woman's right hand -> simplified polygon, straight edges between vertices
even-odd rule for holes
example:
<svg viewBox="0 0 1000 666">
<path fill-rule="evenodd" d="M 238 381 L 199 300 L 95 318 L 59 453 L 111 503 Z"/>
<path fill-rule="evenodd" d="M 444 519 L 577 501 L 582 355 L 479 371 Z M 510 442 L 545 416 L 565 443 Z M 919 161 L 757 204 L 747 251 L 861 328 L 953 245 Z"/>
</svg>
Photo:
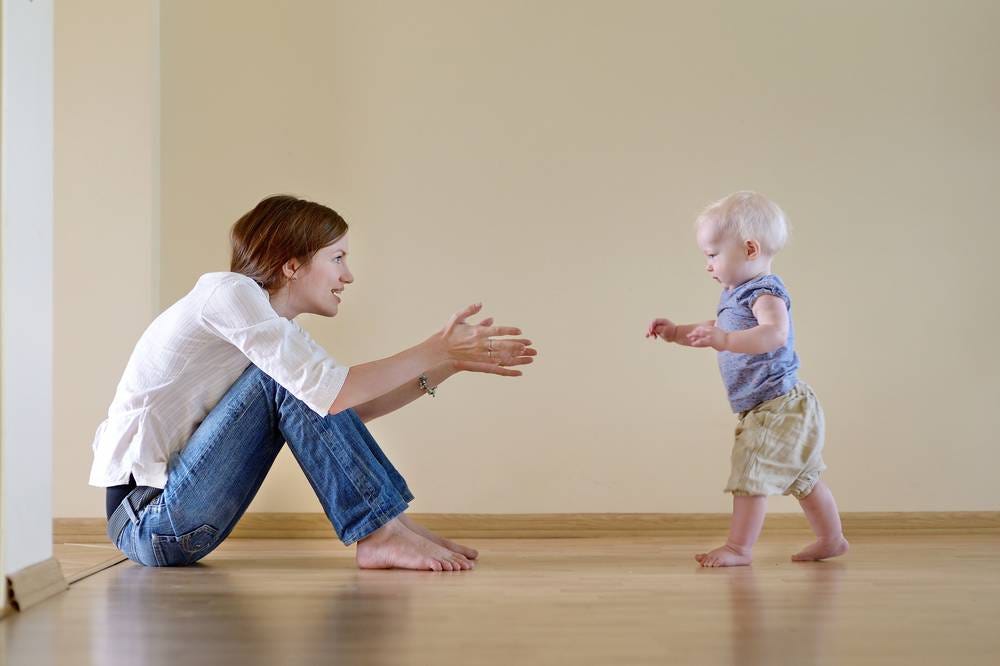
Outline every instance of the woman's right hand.
<svg viewBox="0 0 1000 666">
<path fill-rule="evenodd" d="M 492 317 L 476 325 L 470 324 L 465 320 L 482 310 L 482 304 L 477 302 L 452 315 L 440 334 L 440 339 L 444 346 L 449 360 L 466 364 L 488 364 L 498 366 L 520 365 L 530 362 L 527 358 L 537 355 L 537 351 L 531 347 L 531 341 L 526 339 L 496 339 L 500 336 L 514 336 L 521 335 L 520 328 L 505 326 L 494 326 Z"/>
</svg>

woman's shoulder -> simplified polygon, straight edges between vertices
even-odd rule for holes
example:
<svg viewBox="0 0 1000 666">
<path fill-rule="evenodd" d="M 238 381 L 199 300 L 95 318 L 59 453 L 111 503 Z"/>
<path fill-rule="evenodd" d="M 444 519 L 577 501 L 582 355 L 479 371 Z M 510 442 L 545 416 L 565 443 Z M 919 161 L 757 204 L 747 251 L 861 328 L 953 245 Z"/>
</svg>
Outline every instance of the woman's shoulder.
<svg viewBox="0 0 1000 666">
<path fill-rule="evenodd" d="M 253 279 L 243 274 L 231 272 L 212 272 L 203 274 L 196 282 L 195 289 L 207 291 L 210 295 L 214 294 L 241 295 L 253 297 L 266 296 L 266 291 Z"/>
<path fill-rule="evenodd" d="M 192 291 L 203 315 L 207 313 L 237 310 L 250 310 L 256 312 L 270 309 L 268 293 L 251 278 L 243 274 L 230 272 L 205 273 L 200 277 Z"/>
<path fill-rule="evenodd" d="M 230 272 L 209 272 L 200 276 L 196 282 L 196 286 L 207 285 L 236 284 L 246 284 L 261 287 L 250 277 L 240 273 Z"/>
</svg>

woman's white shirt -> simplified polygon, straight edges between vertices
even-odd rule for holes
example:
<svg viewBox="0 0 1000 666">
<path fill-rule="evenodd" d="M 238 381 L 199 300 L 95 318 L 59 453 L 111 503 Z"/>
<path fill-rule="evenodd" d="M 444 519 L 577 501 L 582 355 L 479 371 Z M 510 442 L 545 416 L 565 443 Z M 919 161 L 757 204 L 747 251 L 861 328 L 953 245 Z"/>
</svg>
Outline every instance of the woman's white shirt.
<svg viewBox="0 0 1000 666">
<path fill-rule="evenodd" d="M 251 362 L 318 414 L 325 416 L 347 378 L 348 368 L 340 365 L 295 322 L 279 316 L 270 305 L 268 293 L 253 280 L 241 274 L 220 272 L 204 274 L 189 293 L 157 317 L 144 332 L 130 357 L 105 420 L 98 427 L 93 444 L 94 458 L 89 484 L 102 487 L 127 483 L 131 473 L 137 484 L 161 488 L 166 486 L 168 463 L 185 445 L 202 421 Z"/>
</svg>

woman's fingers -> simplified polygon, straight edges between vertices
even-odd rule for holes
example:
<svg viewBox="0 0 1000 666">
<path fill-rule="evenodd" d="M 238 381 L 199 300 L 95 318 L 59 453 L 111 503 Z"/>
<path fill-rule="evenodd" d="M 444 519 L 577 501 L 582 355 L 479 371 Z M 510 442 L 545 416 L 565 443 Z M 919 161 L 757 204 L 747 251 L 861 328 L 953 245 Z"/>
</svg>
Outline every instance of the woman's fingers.
<svg viewBox="0 0 1000 666">
<path fill-rule="evenodd" d="M 482 303 L 474 303 L 464 308 L 455 315 L 458 322 L 464 322 L 469 317 L 479 312 L 482 308 Z"/>
<path fill-rule="evenodd" d="M 507 336 L 513 336 L 522 335 L 522 330 L 516 327 L 502 326 L 490 326 L 488 327 L 484 327 L 483 335 L 488 337 Z"/>
<path fill-rule="evenodd" d="M 443 332 L 444 337 L 448 337 L 457 325 L 465 323 L 465 319 L 479 312 L 482 308 L 482 303 L 469 304 L 470 305 L 455 313 L 448 321 Z"/>
<path fill-rule="evenodd" d="M 501 340 L 493 339 L 485 342 L 482 348 L 491 351 L 509 353 L 529 349 L 531 344 L 531 340 Z"/>
<path fill-rule="evenodd" d="M 474 372 L 493 374 L 501 376 L 513 377 L 522 376 L 521 372 L 517 370 L 511 370 L 504 366 L 497 365 L 493 363 L 482 363 L 470 361 L 463 361 L 458 363 L 459 370 Z"/>
<path fill-rule="evenodd" d="M 539 355 L 536 349 L 525 346 L 522 342 L 491 340 L 491 348 L 487 347 L 485 360 L 488 362 L 501 365 L 512 365 L 514 360 L 520 358 L 530 358 Z"/>
<path fill-rule="evenodd" d="M 479 322 L 478 326 L 483 327 L 485 327 L 492 326 L 494 322 L 494 318 L 493 317 L 489 317 Z"/>
</svg>

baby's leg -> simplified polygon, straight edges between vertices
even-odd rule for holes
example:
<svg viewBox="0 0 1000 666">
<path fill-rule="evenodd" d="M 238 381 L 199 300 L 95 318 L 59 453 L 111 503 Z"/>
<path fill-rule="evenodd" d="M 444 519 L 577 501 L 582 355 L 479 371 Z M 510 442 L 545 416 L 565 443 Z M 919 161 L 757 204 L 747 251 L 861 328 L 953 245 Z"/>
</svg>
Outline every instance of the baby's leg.
<svg viewBox="0 0 1000 666">
<path fill-rule="evenodd" d="M 835 557 L 846 553 L 850 546 L 842 532 L 842 527 L 836 503 L 828 486 L 821 479 L 815 485 L 811 493 L 799 501 L 817 540 L 792 557 L 792 561 L 813 561 Z"/>
<path fill-rule="evenodd" d="M 733 512 L 729 535 L 726 544 L 707 553 L 696 554 L 695 559 L 704 567 L 715 567 L 749 565 L 752 559 L 751 554 L 752 548 L 760 534 L 766 511 L 766 496 L 751 496 L 733 495 Z"/>
</svg>

